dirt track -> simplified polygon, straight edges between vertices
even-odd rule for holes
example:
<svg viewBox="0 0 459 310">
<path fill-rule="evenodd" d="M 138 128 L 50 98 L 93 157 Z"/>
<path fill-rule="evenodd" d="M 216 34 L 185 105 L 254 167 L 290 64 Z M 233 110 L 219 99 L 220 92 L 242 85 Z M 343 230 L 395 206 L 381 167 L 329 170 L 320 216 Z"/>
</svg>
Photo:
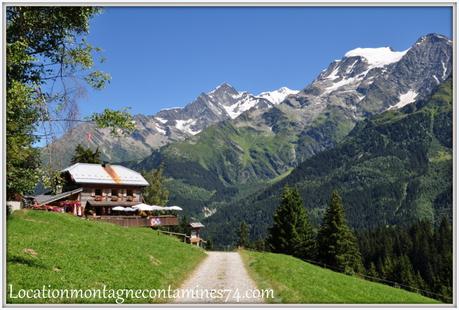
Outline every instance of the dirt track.
<svg viewBox="0 0 459 310">
<path fill-rule="evenodd" d="M 208 252 L 208 256 L 204 260 L 184 283 L 180 288 L 182 290 L 194 290 L 197 292 L 194 297 L 188 296 L 184 296 L 175 300 L 174 303 L 227 303 L 231 304 L 264 303 L 262 298 L 254 298 L 252 293 L 257 287 L 247 272 L 239 253 L 235 252 Z M 211 292 L 214 292 L 212 297 Z"/>
</svg>

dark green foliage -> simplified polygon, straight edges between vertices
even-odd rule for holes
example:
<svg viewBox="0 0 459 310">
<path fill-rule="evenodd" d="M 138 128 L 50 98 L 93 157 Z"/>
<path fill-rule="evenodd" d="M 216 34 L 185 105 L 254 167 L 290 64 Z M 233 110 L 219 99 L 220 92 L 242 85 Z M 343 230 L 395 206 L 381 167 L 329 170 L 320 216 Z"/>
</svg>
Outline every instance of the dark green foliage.
<svg viewBox="0 0 459 310">
<path fill-rule="evenodd" d="M 71 161 L 72 164 L 79 163 L 91 163 L 100 164 L 101 162 L 101 153 L 98 147 L 95 151 L 93 151 L 89 148 L 85 148 L 82 144 L 78 144 L 75 149 L 75 151 Z"/>
<path fill-rule="evenodd" d="M 323 221 L 317 236 L 318 258 L 322 263 L 347 273 L 360 272 L 362 269 L 362 264 L 360 254 L 355 236 L 348 226 L 346 222 L 344 209 L 341 198 L 337 192 L 333 191 L 330 202 L 329 207 L 326 211 Z"/>
<path fill-rule="evenodd" d="M 273 252 L 287 254 L 302 258 L 310 258 L 314 257 L 314 235 L 311 227 L 309 224 L 307 215 L 300 196 L 297 190 L 286 186 L 282 194 L 281 202 L 274 214 L 273 221 L 273 225 L 269 230 L 267 242 L 270 248 Z"/>
<path fill-rule="evenodd" d="M 435 227 L 430 222 L 422 221 L 416 223 L 409 227 L 394 226 L 390 227 L 381 227 L 377 229 L 358 233 L 358 238 L 364 265 L 367 270 L 367 275 L 387 281 L 396 282 L 391 285 L 398 285 L 411 290 L 418 291 L 427 296 L 447 302 L 452 302 L 452 285 L 453 267 L 452 250 L 453 246 L 452 237 L 452 224 L 444 217 Z"/>
<path fill-rule="evenodd" d="M 95 59 L 100 49 L 91 46 L 85 39 L 89 31 L 89 21 L 100 9 L 92 6 L 73 7 L 69 6 L 25 6 L 14 5 L 6 7 L 6 63 L 7 115 L 6 119 L 7 173 L 7 199 L 14 199 L 21 195 L 31 193 L 41 178 L 49 178 L 54 172 L 52 168 L 55 163 L 51 149 L 47 148 L 47 154 L 41 158 L 48 163 L 42 166 L 39 150 L 33 145 L 43 139 L 46 144 L 53 140 L 57 131 L 70 129 L 77 121 L 76 116 L 78 95 L 81 91 L 80 80 L 85 80 L 86 84 L 95 89 L 102 89 L 109 80 L 108 74 L 94 70 Z M 85 121 L 94 121 L 98 127 L 110 127 L 113 132 L 128 132 L 134 128 L 133 118 L 125 111 L 113 111 L 108 109 L 100 114 L 94 114 Z M 56 122 L 62 125 L 55 128 Z"/>
<path fill-rule="evenodd" d="M 320 224 L 332 190 L 338 189 L 342 198 L 348 223 L 353 229 L 367 229 L 390 225 L 407 225 L 421 219 L 437 222 L 443 217 L 452 218 L 452 150 L 445 141 L 452 137 L 451 120 L 445 121 L 452 113 L 452 85 L 450 80 L 440 86 L 430 99 L 407 106 L 400 110 L 390 110 L 358 123 L 348 136 L 334 148 L 322 152 L 304 161 L 287 176 L 266 189 L 262 189 L 242 199 L 220 207 L 217 213 L 205 220 L 207 230 L 211 232 L 216 244 L 234 244 L 236 237 L 231 232 L 231 228 L 243 219 L 250 225 L 252 240 L 263 238 L 272 224 L 272 216 L 279 201 L 280 192 L 285 185 L 295 186 L 303 199 L 311 224 L 317 228 Z"/>
<path fill-rule="evenodd" d="M 213 250 L 213 244 L 212 239 L 208 239 L 207 241 L 206 239 L 205 248 L 208 252 L 209 251 Z"/>
<path fill-rule="evenodd" d="M 50 77 L 57 74 L 52 68 L 57 68 L 59 64 L 75 68 L 85 66 L 84 60 L 71 52 L 80 50 L 84 47 L 78 44 L 73 48 L 63 49 L 64 42 L 77 35 L 85 35 L 88 31 L 89 19 L 98 11 L 94 7 L 41 7 L 7 6 L 6 11 L 7 21 L 6 38 L 7 44 L 6 48 L 7 58 L 6 67 L 7 83 L 7 118 L 6 122 L 7 142 L 7 193 L 8 199 L 13 199 L 16 194 L 23 195 L 31 192 L 39 180 L 41 173 L 39 169 L 40 163 L 38 150 L 32 146 L 42 137 L 35 135 L 37 122 L 44 117 L 41 112 L 46 109 L 47 101 L 57 100 L 59 105 L 63 103 L 63 98 L 49 97 L 42 94 L 40 88 Z M 54 63 L 53 67 L 45 62 Z"/>
<path fill-rule="evenodd" d="M 267 245 L 266 240 L 262 239 L 258 239 L 252 242 L 251 243 L 249 248 L 254 250 L 262 252 L 267 251 L 269 250 Z"/>
<path fill-rule="evenodd" d="M 327 110 L 325 120 L 319 120 L 309 125 L 300 124 L 278 108 L 274 107 L 264 113 L 262 117 L 272 130 L 267 130 L 265 126 L 240 126 L 230 121 L 220 122 L 207 128 L 197 135 L 184 141 L 170 144 L 155 152 L 134 167 L 138 170 L 148 170 L 156 168 L 161 161 L 166 164 L 165 175 L 171 179 L 171 202 L 175 204 L 186 204 L 191 216 L 202 216 L 202 208 L 217 209 L 221 206 L 230 204 L 284 177 L 301 161 L 322 150 L 333 145 L 350 131 L 356 120 L 350 119 L 339 110 L 331 107 Z M 255 121 L 242 114 L 237 120 L 250 123 Z M 206 190 L 209 195 L 196 195 L 196 187 Z M 232 235 L 235 246 L 237 236 L 233 231 Z"/>
<path fill-rule="evenodd" d="M 186 234 L 186 235 L 190 235 L 191 231 L 189 224 L 190 224 L 190 220 L 188 216 L 184 215 L 183 214 L 180 218 L 178 229 L 178 232 Z"/>
<path fill-rule="evenodd" d="M 143 191 L 143 196 L 145 203 L 152 205 L 166 206 L 169 198 L 169 192 L 164 185 L 163 166 L 161 165 L 158 169 L 151 171 L 142 173 L 144 177 L 149 184 Z"/>
<path fill-rule="evenodd" d="M 241 222 L 238 232 L 238 238 L 239 236 L 238 245 L 239 247 L 243 247 L 244 248 L 248 247 L 249 243 L 249 228 L 247 224 L 243 221 L 244 222 Z"/>
</svg>

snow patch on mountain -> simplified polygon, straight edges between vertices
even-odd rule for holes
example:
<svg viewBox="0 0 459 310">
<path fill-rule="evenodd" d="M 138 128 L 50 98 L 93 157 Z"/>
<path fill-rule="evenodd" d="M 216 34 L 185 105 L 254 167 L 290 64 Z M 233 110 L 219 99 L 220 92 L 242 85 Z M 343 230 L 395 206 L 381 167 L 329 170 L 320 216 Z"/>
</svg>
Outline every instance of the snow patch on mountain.
<svg viewBox="0 0 459 310">
<path fill-rule="evenodd" d="M 247 96 L 246 96 L 236 103 L 230 106 L 223 106 L 228 115 L 233 119 L 239 116 L 239 115 L 255 106 L 258 102 L 255 98 L 247 94 Z"/>
<path fill-rule="evenodd" d="M 159 132 L 164 135 L 166 135 L 166 131 L 157 124 L 154 124 L 154 128 Z"/>
<path fill-rule="evenodd" d="M 359 81 L 363 79 L 361 78 L 343 78 L 342 80 L 335 83 L 330 86 L 325 88 L 324 93 L 321 95 L 326 95 L 346 85 L 354 83 Z"/>
<path fill-rule="evenodd" d="M 444 62 L 442 60 L 441 62 L 443 70 L 442 79 L 446 79 L 447 69 L 447 68 Z"/>
<path fill-rule="evenodd" d="M 398 62 L 409 50 L 401 51 L 394 51 L 389 47 L 382 47 L 378 48 L 357 48 L 347 52 L 344 57 L 355 57 L 357 56 L 365 58 L 368 64 L 372 68 L 383 67 L 392 63 Z"/>
<path fill-rule="evenodd" d="M 296 90 L 293 90 L 286 87 L 281 87 L 280 89 L 269 92 L 263 92 L 261 93 L 256 97 L 265 99 L 276 105 L 283 101 L 286 97 L 290 95 L 296 94 L 300 91 Z"/>
<path fill-rule="evenodd" d="M 155 117 L 155 119 L 163 124 L 167 123 L 169 121 L 160 117 Z"/>
<path fill-rule="evenodd" d="M 200 132 L 199 130 L 194 130 L 190 127 L 196 124 L 197 120 L 193 119 L 188 119 L 186 120 L 176 120 L 176 123 L 175 127 L 179 130 L 183 132 L 186 132 L 192 135 L 194 135 Z"/>
<path fill-rule="evenodd" d="M 181 107 L 172 107 L 168 108 L 162 108 L 160 111 L 176 110 L 183 109 L 182 107 Z"/>
<path fill-rule="evenodd" d="M 283 101 L 289 95 L 298 93 L 299 91 L 290 89 L 286 87 L 281 88 L 273 91 L 267 92 L 263 92 L 256 96 L 253 95 L 247 92 L 240 92 L 231 96 L 236 102 L 230 105 L 220 105 L 233 120 L 243 113 L 251 109 L 257 105 L 260 101 L 261 98 L 268 101 L 274 105 L 276 105 Z"/>
<path fill-rule="evenodd" d="M 338 78 L 339 78 L 338 73 L 340 67 L 338 65 L 329 75 L 325 77 L 325 79 L 334 80 Z M 326 71 L 325 69 L 324 71 Z"/>
<path fill-rule="evenodd" d="M 418 94 L 417 92 L 413 90 L 409 90 L 409 91 L 403 94 L 400 94 L 398 103 L 390 107 L 389 109 L 397 109 L 402 108 L 402 107 L 415 101 Z"/>
<path fill-rule="evenodd" d="M 346 74 L 350 74 L 352 71 L 354 67 L 358 61 L 359 60 L 355 60 L 352 64 L 352 65 L 349 66 L 346 70 Z"/>
</svg>

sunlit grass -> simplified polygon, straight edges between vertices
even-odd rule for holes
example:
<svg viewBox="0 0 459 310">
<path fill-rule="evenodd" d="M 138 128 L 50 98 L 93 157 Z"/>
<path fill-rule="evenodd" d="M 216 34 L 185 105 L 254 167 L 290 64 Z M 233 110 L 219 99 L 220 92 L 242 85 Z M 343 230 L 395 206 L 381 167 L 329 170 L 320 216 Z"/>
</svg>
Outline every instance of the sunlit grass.
<svg viewBox="0 0 459 310">
<path fill-rule="evenodd" d="M 7 284 L 13 285 L 13 293 L 21 289 L 41 289 L 43 285 L 56 289 L 94 289 L 106 287 L 108 289 L 153 289 L 177 287 L 205 255 L 204 251 L 193 246 L 183 243 L 172 237 L 161 235 L 148 228 L 125 228 L 111 224 L 91 221 L 70 215 L 37 211 L 22 211 L 14 213 L 7 223 Z M 37 300 L 12 299 L 8 292 L 7 303 L 114 303 L 114 300 L 87 299 L 63 300 L 50 298 Z M 155 302 L 162 302 L 166 300 L 129 299 L 124 302 L 146 303 Z"/>
<path fill-rule="evenodd" d="M 440 303 L 437 301 L 414 293 L 377 283 L 364 280 L 355 276 L 350 276 L 319 267 L 290 256 L 280 254 L 245 251 L 241 251 L 242 257 L 252 276 L 257 283 L 260 289 L 274 289 L 275 299 L 266 302 L 283 303 L 316 304 L 328 303 L 335 304 L 349 303 L 354 304 L 364 303 L 369 304 L 377 304 L 381 303 L 390 304 L 406 303 L 410 304 L 425 303 Z"/>
</svg>

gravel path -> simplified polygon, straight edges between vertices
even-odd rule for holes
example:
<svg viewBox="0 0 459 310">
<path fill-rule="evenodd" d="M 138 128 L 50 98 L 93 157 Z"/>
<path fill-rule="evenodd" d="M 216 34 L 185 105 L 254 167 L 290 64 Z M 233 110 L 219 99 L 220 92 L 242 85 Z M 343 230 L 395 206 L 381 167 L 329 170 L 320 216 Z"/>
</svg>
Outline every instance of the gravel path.
<svg viewBox="0 0 459 310">
<path fill-rule="evenodd" d="M 180 288 L 182 292 L 185 290 L 190 291 L 194 290 L 195 294 L 194 297 L 190 296 L 183 296 L 174 300 L 174 303 L 226 303 L 235 304 L 240 303 L 244 304 L 251 303 L 263 303 L 263 299 L 259 297 L 255 299 L 253 292 L 258 290 L 248 273 L 238 252 L 207 252 L 208 256 L 204 260 L 184 283 Z M 255 296 L 260 295 L 255 292 Z"/>
</svg>

